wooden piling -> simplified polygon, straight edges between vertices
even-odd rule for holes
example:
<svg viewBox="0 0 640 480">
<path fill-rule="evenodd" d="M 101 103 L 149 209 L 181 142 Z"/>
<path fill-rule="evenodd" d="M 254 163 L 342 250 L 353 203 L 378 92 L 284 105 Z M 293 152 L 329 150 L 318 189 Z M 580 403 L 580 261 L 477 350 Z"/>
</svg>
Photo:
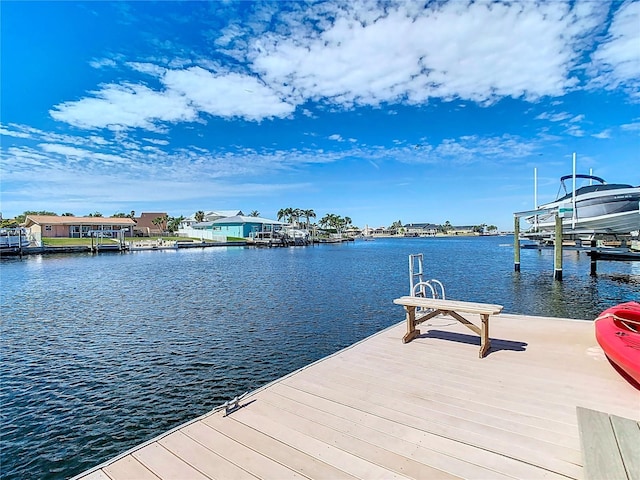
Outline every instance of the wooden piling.
<svg viewBox="0 0 640 480">
<path fill-rule="evenodd" d="M 519 216 L 515 215 L 514 218 L 514 272 L 520 272 L 520 245 L 519 240 L 520 220 Z"/>
<path fill-rule="evenodd" d="M 591 249 L 590 262 L 590 275 L 592 276 L 596 276 L 597 264 L 597 256 L 595 251 L 596 245 L 596 240 L 592 238 L 590 245 Z"/>
<path fill-rule="evenodd" d="M 555 255 L 554 268 L 554 280 L 562 281 L 562 258 L 563 254 L 562 249 L 563 238 L 562 227 L 562 220 L 557 212 L 555 218 L 555 230 L 554 251 Z"/>
</svg>

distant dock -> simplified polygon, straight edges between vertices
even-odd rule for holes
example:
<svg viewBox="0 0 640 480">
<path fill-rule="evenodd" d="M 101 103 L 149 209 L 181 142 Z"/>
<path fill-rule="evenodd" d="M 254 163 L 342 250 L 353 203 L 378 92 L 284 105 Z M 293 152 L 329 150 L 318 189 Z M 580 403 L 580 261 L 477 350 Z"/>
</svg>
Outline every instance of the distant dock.
<svg viewBox="0 0 640 480">
<path fill-rule="evenodd" d="M 143 444 L 77 477 L 82 479 L 175 478 L 205 479 L 222 478 L 380 478 L 495 479 L 518 478 L 583 479 L 584 469 L 576 407 L 584 407 L 640 421 L 639 391 L 614 370 L 595 341 L 593 323 L 586 321 L 502 314 L 491 318 L 491 350 L 483 360 L 476 355 L 480 339 L 455 320 L 437 316 L 421 325 L 422 334 L 406 345 L 401 342 L 406 329 L 403 322 L 280 379 L 223 408 L 218 409 Z"/>
<path fill-rule="evenodd" d="M 246 246 L 247 242 L 242 241 L 228 242 L 175 242 L 171 241 L 159 242 L 127 242 L 124 245 L 116 243 L 106 243 L 91 245 L 47 246 L 32 246 L 10 251 L 4 251 L 0 253 L 2 257 L 9 256 L 40 255 L 91 253 L 115 253 L 144 251 L 173 250 L 189 248 L 225 247 L 238 246 Z"/>
</svg>

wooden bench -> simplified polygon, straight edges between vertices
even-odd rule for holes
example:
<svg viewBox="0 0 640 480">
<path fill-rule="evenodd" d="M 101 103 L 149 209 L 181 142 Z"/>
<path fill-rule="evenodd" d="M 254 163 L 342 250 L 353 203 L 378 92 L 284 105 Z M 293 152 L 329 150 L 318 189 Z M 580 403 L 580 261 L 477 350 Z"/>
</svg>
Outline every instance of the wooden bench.
<svg viewBox="0 0 640 480">
<path fill-rule="evenodd" d="M 408 343 L 421 333 L 415 326 L 440 314 L 451 316 L 480 336 L 481 342 L 479 357 L 482 358 L 490 347 L 489 330 L 489 315 L 499 314 L 504 306 L 498 305 L 458 301 L 409 296 L 404 296 L 392 301 L 396 304 L 404 306 L 406 312 L 407 332 L 403 339 L 403 343 Z M 480 314 L 481 320 L 481 328 L 460 315 L 460 313 Z M 430 310 L 429 312 L 419 315 L 415 314 L 417 308 Z"/>
<path fill-rule="evenodd" d="M 640 425 L 637 421 L 588 409 L 581 407 L 577 407 L 577 414 L 584 468 L 584 479 L 589 480 L 615 479 L 626 480 L 640 480 Z"/>
</svg>

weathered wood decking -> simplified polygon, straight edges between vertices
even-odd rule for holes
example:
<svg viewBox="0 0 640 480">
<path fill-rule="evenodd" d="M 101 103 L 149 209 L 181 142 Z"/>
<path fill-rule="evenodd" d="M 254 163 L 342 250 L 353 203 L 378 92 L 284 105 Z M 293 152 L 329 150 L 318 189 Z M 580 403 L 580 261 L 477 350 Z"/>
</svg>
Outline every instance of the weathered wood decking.
<svg viewBox="0 0 640 480">
<path fill-rule="evenodd" d="M 226 417 L 222 411 L 205 416 L 106 464 L 82 477 L 87 479 L 176 478 L 194 479 L 289 478 L 335 479 L 342 478 L 490 479 L 584 478 L 576 409 L 577 405 L 640 421 L 640 392 L 629 384 L 611 367 L 595 341 L 592 322 L 504 315 L 491 318 L 491 350 L 483 360 L 476 355 L 480 339 L 451 317 L 436 317 L 421 325 L 422 334 L 409 344 L 403 344 L 404 322 L 280 380 L 243 399 L 243 407 Z"/>
</svg>

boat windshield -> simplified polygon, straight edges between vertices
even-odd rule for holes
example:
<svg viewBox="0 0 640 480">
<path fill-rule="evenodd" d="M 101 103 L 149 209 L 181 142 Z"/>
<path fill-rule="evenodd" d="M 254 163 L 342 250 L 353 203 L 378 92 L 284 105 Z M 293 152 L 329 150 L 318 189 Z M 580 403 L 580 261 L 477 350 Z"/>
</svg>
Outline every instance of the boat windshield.
<svg viewBox="0 0 640 480">
<path fill-rule="evenodd" d="M 624 188 L 633 188 L 633 185 L 621 184 L 603 184 L 599 185 L 590 185 L 581 187 L 576 190 L 576 196 L 588 193 L 600 191 L 613 190 Z M 564 200 L 571 199 L 573 195 L 572 193 L 567 193 L 567 194 L 557 199 L 556 201 L 560 201 Z"/>
</svg>

